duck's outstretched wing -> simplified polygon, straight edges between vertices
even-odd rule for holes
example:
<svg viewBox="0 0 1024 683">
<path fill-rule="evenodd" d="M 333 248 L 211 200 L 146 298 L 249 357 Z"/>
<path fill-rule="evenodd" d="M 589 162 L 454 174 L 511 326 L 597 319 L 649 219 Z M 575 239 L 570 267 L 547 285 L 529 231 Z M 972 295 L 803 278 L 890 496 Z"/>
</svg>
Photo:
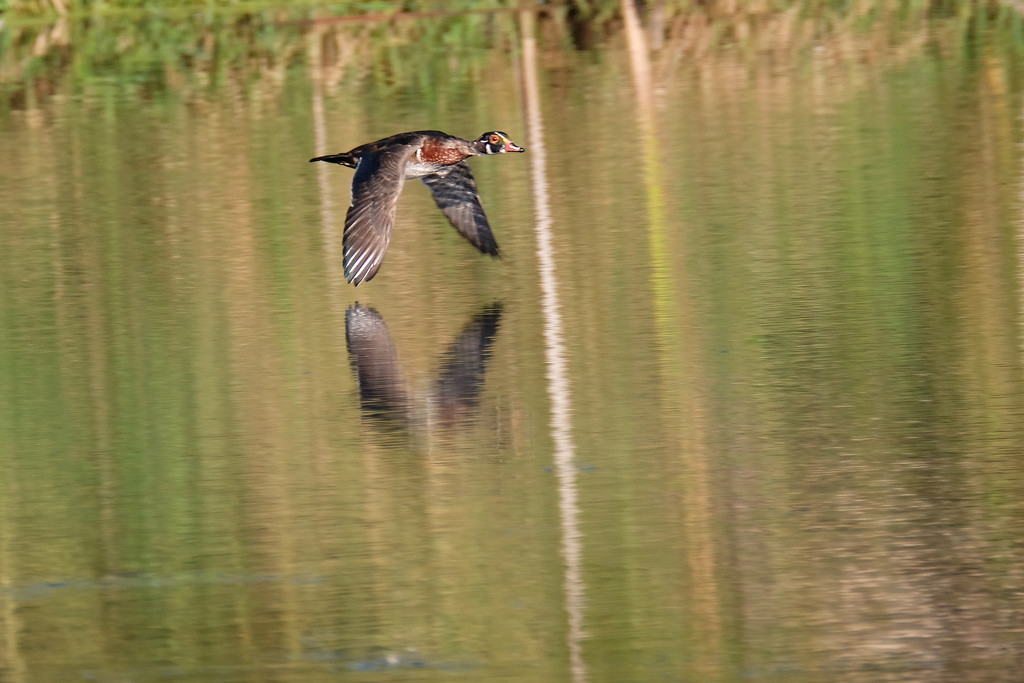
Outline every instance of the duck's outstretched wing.
<svg viewBox="0 0 1024 683">
<path fill-rule="evenodd" d="M 366 414 L 401 419 L 406 418 L 409 405 L 408 390 L 399 361 L 395 345 L 384 320 L 375 309 L 361 305 L 357 302 L 346 310 L 346 341 L 350 360 L 356 372 L 361 404 Z"/>
<path fill-rule="evenodd" d="M 493 236 L 486 216 L 479 199 L 476 185 L 468 165 L 463 161 L 447 167 L 442 171 L 424 176 L 420 179 L 430 190 L 436 203 L 458 232 L 483 253 L 498 256 L 498 246 Z"/>
<path fill-rule="evenodd" d="M 432 398 L 436 413 L 443 424 L 450 425 L 476 407 L 484 382 L 491 347 L 497 334 L 502 314 L 502 306 L 497 302 L 486 307 L 468 323 L 444 353 L 439 375 L 433 387 Z"/>
<path fill-rule="evenodd" d="M 395 219 L 397 200 L 403 186 L 405 165 L 414 147 L 402 145 L 386 151 L 362 156 L 358 162 L 352 183 L 351 203 L 346 216 L 343 240 L 343 264 L 346 279 L 355 285 L 373 278 L 379 269 L 388 246 Z"/>
</svg>

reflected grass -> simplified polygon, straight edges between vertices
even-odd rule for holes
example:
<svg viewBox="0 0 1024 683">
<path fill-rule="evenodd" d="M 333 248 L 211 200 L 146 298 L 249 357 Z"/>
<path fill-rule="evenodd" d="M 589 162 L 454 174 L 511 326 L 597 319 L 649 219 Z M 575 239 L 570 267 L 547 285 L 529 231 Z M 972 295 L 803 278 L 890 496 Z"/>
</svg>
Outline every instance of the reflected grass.
<svg viewBox="0 0 1024 683">
<path fill-rule="evenodd" d="M 370 82 L 377 91 L 388 92 L 411 86 L 418 92 L 444 90 L 441 84 L 470 80 L 485 68 L 478 56 L 483 48 L 509 43 L 514 33 L 508 19 L 488 11 L 446 15 L 438 19 L 389 21 L 386 14 L 349 15 L 296 8 L 255 13 L 190 13 L 177 17 L 151 12 L 137 18 L 106 16 L 77 19 L 65 18 L 43 26 L 9 24 L 0 39 L 0 104 L 5 110 L 34 108 L 54 95 L 101 95 L 112 88 L 131 96 L 193 99 L 227 87 L 247 94 L 256 84 L 275 93 L 289 72 L 309 65 L 310 40 L 317 41 L 333 81 Z"/>
<path fill-rule="evenodd" d="M 50 2 L 11 2 L 0 37 L 0 116 L 17 109 L 34 109 L 54 95 L 102 95 L 112 88 L 135 96 L 195 99 L 222 88 L 255 94 L 279 93 L 281 79 L 319 59 L 330 81 L 386 93 L 407 87 L 421 96 L 444 92 L 451 83 L 468 83 L 485 76 L 487 64 L 479 55 L 487 49 L 517 50 L 518 36 L 510 14 L 518 5 L 507 0 L 446 4 L 441 11 L 435 3 L 297 3 L 284 8 L 264 3 L 139 3 L 69 3 L 65 15 L 40 22 Z M 665 2 L 643 17 L 654 53 L 654 66 L 664 79 L 686 64 L 740 57 L 753 69 L 770 57 L 773 65 L 814 54 L 842 60 L 877 57 L 880 49 L 897 46 L 915 53 L 934 41 L 951 41 L 969 50 L 982 46 L 1024 55 L 1024 19 L 1013 8 L 995 3 L 924 0 L 837 2 L 805 0 L 797 2 Z M 536 8 L 547 50 L 608 47 L 623 39 L 619 2 L 579 2 Z"/>
<path fill-rule="evenodd" d="M 482 420 L 455 448 L 439 440 L 417 457 L 367 432 L 344 346 L 344 306 L 324 298 L 329 282 L 311 174 L 311 79 L 325 86 L 328 145 L 429 116 L 460 125 L 518 114 L 513 74 L 515 36 L 499 14 L 397 22 L 222 25 L 210 40 L 153 26 L 152 58 L 122 62 L 139 47 L 103 37 L 86 65 L 66 41 L 67 72 L 7 120 L 0 198 L 10 215 L 0 236 L 0 447 L 7 476 L 0 517 L 3 585 L 32 586 L 52 575 L 127 591 L 55 591 L 28 610 L 7 593 L 15 650 L 34 663 L 61 655 L 82 662 L 295 660 L 306 653 L 399 652 L 410 642 L 441 662 L 541 662 L 537 680 L 557 680 L 564 667 L 564 605 L 550 454 L 529 189 L 519 166 L 480 168 L 479 182 L 509 255 L 503 263 L 470 262 L 421 187 L 403 197 L 407 229 L 391 248 L 389 275 L 358 291 L 380 309 L 413 375 L 432 376 L 442 349 L 479 305 L 502 293 L 508 300 L 480 401 Z M 791 44 L 772 42 L 793 12 L 746 12 L 748 30 L 676 15 L 680 32 L 651 52 L 651 109 L 639 118 L 621 39 L 611 21 L 597 50 L 573 51 L 572 17 L 546 14 L 538 24 L 539 107 L 545 118 L 557 277 L 566 294 L 565 323 L 579 471 L 587 665 L 608 679 L 642 679 L 656 664 L 672 679 L 700 664 L 721 681 L 798 666 L 816 681 L 830 664 L 876 666 L 863 646 L 887 645 L 896 619 L 980 634 L 949 656 L 976 664 L 1019 613 L 1020 517 L 1020 368 L 1015 221 L 1019 98 L 1011 24 L 986 8 L 891 24 L 840 13 L 840 3 L 804 3 L 847 19 L 847 32 L 790 33 Z M 575 154 L 581 139 L 603 151 L 629 145 L 650 157 L 628 170 Z M 61 625 L 93 622 L 106 619 L 106 652 Z M 979 577 L 1004 593 L 950 589 L 957 575 Z M 962 596 L 966 610 L 942 612 L 948 595 Z M 252 578 L 225 591 L 215 576 Z M 330 182 L 343 203 L 349 175 Z"/>
</svg>

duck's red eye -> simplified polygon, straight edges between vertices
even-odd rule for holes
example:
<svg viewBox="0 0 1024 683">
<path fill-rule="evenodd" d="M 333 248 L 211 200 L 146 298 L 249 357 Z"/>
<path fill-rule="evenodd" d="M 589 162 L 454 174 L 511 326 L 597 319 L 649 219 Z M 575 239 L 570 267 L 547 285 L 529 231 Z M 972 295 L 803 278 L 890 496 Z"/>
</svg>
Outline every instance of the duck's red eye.
<svg viewBox="0 0 1024 683">
<path fill-rule="evenodd" d="M 489 139 L 490 143 L 493 144 L 497 144 L 500 142 L 500 138 L 498 135 L 492 134 Z"/>
</svg>

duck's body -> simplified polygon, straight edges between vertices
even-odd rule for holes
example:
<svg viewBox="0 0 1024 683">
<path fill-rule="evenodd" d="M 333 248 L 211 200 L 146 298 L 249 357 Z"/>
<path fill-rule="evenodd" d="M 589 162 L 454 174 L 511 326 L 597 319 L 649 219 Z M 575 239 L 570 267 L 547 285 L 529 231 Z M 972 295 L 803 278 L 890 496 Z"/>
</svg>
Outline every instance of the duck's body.
<svg viewBox="0 0 1024 683">
<path fill-rule="evenodd" d="M 352 184 L 352 200 L 346 216 L 343 243 L 343 260 L 346 279 L 355 285 L 369 280 L 378 272 L 389 243 L 396 212 L 397 200 L 406 179 L 420 178 L 430 190 L 436 203 L 459 233 L 485 254 L 497 255 L 498 249 L 479 199 L 474 179 L 465 160 L 474 155 L 525 151 L 500 132 L 486 133 L 475 141 L 464 140 L 439 131 L 416 131 L 399 134 L 359 146 L 347 152 L 313 158 L 309 160 L 336 163 L 356 169 Z"/>
</svg>

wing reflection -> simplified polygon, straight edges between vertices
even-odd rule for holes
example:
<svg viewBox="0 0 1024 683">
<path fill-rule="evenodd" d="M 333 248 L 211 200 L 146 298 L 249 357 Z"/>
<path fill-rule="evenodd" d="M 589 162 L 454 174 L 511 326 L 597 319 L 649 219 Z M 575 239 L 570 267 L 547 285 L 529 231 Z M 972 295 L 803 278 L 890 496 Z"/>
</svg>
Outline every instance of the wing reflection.
<svg viewBox="0 0 1024 683">
<path fill-rule="evenodd" d="M 346 337 L 349 356 L 356 373 L 362 410 L 367 416 L 386 419 L 409 429 L 420 420 L 450 428 L 469 418 L 477 409 L 491 347 L 498 331 L 502 310 L 500 302 L 486 306 L 470 320 L 441 356 L 441 364 L 435 379 L 421 396 L 411 389 L 399 360 L 395 344 L 381 315 L 373 308 L 356 303 L 346 311 Z"/>
<path fill-rule="evenodd" d="M 369 414 L 399 418 L 405 421 L 409 407 L 409 394 L 397 355 L 397 351 L 386 324 L 378 312 L 357 302 L 346 311 L 346 341 L 350 359 L 356 371 L 362 409 Z"/>
</svg>

